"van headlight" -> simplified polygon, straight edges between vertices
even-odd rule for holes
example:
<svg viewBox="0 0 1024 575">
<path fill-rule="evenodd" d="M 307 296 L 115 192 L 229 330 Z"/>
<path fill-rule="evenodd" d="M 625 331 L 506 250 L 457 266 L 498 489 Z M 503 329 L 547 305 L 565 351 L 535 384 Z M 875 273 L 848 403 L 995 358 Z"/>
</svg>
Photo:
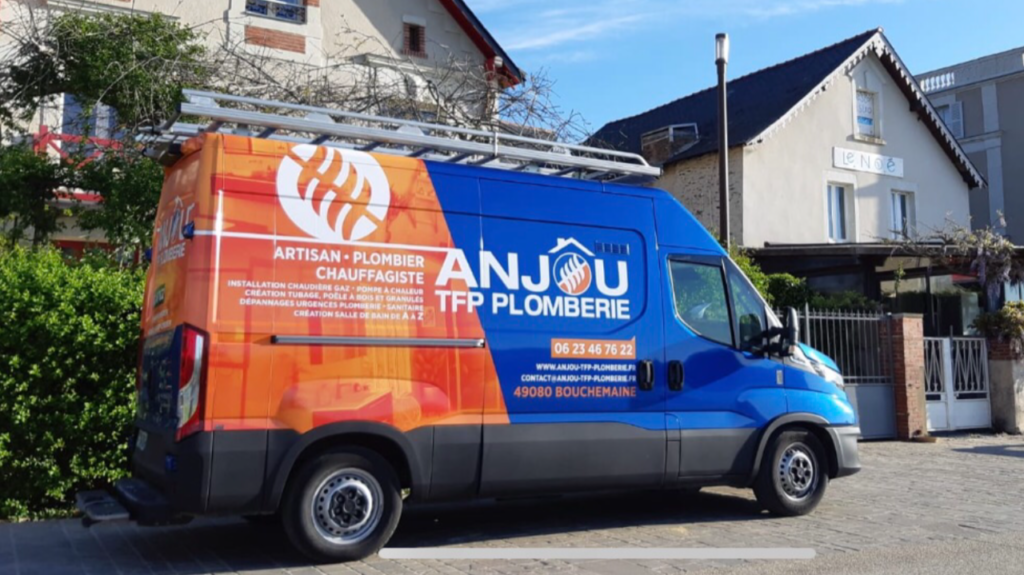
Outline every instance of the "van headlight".
<svg viewBox="0 0 1024 575">
<path fill-rule="evenodd" d="M 838 372 L 828 368 L 823 368 L 820 373 L 823 378 L 828 382 L 833 384 L 842 390 L 845 390 L 845 384 L 843 376 Z"/>
</svg>

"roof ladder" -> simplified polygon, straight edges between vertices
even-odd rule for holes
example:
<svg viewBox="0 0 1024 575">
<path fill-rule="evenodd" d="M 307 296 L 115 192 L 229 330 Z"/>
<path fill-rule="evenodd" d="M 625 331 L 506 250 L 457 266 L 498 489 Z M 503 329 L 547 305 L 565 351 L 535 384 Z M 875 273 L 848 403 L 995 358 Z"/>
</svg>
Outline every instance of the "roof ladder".
<svg viewBox="0 0 1024 575">
<path fill-rule="evenodd" d="M 548 175 L 596 180 L 605 182 L 634 183 L 648 182 L 661 176 L 661 169 L 650 165 L 638 154 L 558 142 L 491 131 L 462 128 L 332 109 L 194 90 L 184 90 L 186 101 L 180 105 L 177 116 L 158 127 L 152 128 L 141 137 L 151 155 L 166 163 L 175 160 L 184 141 L 204 133 L 223 133 L 303 144 L 310 144 L 404 156 L 439 162 L 480 166 L 488 168 L 534 172 Z"/>
</svg>

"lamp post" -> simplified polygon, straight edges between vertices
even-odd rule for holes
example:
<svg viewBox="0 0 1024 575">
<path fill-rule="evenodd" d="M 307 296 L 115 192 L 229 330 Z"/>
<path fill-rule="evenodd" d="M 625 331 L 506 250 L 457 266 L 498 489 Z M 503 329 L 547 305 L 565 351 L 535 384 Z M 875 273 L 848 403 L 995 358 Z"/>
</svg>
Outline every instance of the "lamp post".
<svg viewBox="0 0 1024 575">
<path fill-rule="evenodd" d="M 718 76 L 718 100 L 719 180 L 720 219 L 720 240 L 727 250 L 730 246 L 730 220 L 728 174 L 728 136 L 726 71 L 729 55 L 729 36 L 724 33 L 717 33 L 716 38 L 716 61 Z"/>
</svg>

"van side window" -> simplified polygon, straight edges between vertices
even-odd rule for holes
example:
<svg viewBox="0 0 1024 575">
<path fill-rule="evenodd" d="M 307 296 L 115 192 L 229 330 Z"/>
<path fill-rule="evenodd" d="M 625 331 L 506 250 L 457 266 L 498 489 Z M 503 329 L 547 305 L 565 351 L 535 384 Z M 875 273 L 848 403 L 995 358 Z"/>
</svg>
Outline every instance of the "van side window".
<svg viewBox="0 0 1024 575">
<path fill-rule="evenodd" d="M 670 261 L 670 269 L 676 314 L 684 323 L 699 335 L 720 343 L 731 346 L 733 342 L 723 274 L 720 266 L 678 261 Z"/>
<path fill-rule="evenodd" d="M 761 335 L 767 326 L 765 306 L 759 295 L 740 271 L 730 264 L 728 267 L 729 285 L 735 311 L 737 333 L 739 334 L 740 350 L 749 350 L 762 347 L 763 343 Z"/>
</svg>

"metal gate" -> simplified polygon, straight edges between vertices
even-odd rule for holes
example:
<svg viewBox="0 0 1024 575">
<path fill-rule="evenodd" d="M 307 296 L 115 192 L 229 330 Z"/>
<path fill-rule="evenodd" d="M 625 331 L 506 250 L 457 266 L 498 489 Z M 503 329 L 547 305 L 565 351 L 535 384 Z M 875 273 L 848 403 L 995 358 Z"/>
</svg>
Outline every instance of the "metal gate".
<svg viewBox="0 0 1024 575">
<path fill-rule="evenodd" d="M 991 412 L 986 341 L 982 338 L 951 337 L 947 338 L 925 338 L 925 389 L 929 431 L 991 428 Z"/>
<path fill-rule="evenodd" d="M 858 415 L 862 436 L 867 439 L 886 439 L 896 437 L 895 400 L 892 372 L 893 359 L 891 343 L 884 336 L 884 327 L 892 320 L 888 315 L 875 312 L 858 312 L 815 310 L 805 308 L 800 313 L 802 328 L 801 338 L 807 344 L 834 359 L 844 377 L 847 395 Z"/>
</svg>

